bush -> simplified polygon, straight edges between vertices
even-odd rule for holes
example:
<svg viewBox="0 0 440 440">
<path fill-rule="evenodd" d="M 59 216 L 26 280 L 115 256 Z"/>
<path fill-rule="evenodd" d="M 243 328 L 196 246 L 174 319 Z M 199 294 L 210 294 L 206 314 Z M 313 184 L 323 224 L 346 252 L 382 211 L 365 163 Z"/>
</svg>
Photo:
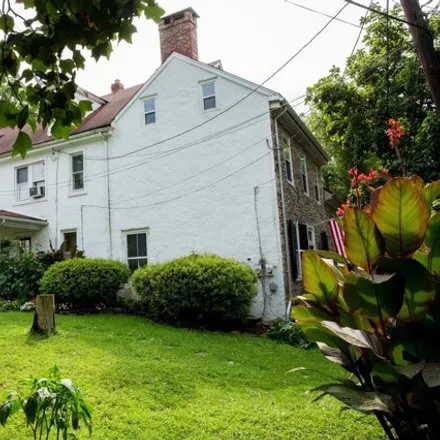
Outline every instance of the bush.
<svg viewBox="0 0 440 440">
<path fill-rule="evenodd" d="M 139 269 L 134 273 L 131 281 L 134 288 L 142 298 L 148 314 L 152 319 L 173 324 L 195 326 L 224 327 L 236 322 L 244 321 L 249 315 L 251 305 L 257 292 L 256 283 L 257 279 L 253 270 L 247 266 L 231 259 L 222 258 L 214 255 L 198 255 L 192 255 L 161 264 L 155 264 Z"/>
<path fill-rule="evenodd" d="M 316 344 L 308 339 L 300 328 L 290 321 L 280 319 L 273 324 L 266 334 L 268 338 L 297 347 L 305 349 L 309 349 L 315 346 Z"/>
<path fill-rule="evenodd" d="M 74 258 L 52 265 L 45 273 L 41 281 L 40 293 L 45 294 L 55 294 L 57 303 L 69 303 L 75 308 L 82 310 L 87 310 L 93 308 L 98 304 L 104 304 L 107 306 L 114 306 L 117 302 L 117 293 L 121 287 L 127 282 L 130 276 L 130 271 L 126 265 L 118 261 L 99 259 L 84 259 Z"/>
<path fill-rule="evenodd" d="M 30 253 L 24 252 L 20 249 L 10 254 L 6 253 L 0 255 L 0 298 L 7 300 L 19 300 L 26 301 L 38 294 L 39 288 L 39 283 L 44 270 L 37 259 Z"/>
<path fill-rule="evenodd" d="M 19 301 L 15 301 L 5 300 L 0 299 L 0 312 L 15 311 L 19 311 L 21 306 L 21 304 Z"/>
</svg>

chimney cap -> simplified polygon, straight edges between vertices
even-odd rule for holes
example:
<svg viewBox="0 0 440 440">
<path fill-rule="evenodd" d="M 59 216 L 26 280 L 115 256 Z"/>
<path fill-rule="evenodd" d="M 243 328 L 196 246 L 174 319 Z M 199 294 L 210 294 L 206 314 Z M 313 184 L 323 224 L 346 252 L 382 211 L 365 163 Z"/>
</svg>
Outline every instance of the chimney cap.
<svg viewBox="0 0 440 440">
<path fill-rule="evenodd" d="M 182 10 L 173 13 L 166 16 L 162 17 L 161 22 L 167 24 L 168 24 L 176 20 L 183 18 L 186 12 L 188 12 L 192 14 L 195 18 L 200 18 L 200 17 L 191 6 Z"/>
<path fill-rule="evenodd" d="M 120 79 L 116 79 L 112 85 L 111 83 L 111 91 L 112 93 L 116 93 L 124 89 L 124 85 L 122 83 Z"/>
</svg>

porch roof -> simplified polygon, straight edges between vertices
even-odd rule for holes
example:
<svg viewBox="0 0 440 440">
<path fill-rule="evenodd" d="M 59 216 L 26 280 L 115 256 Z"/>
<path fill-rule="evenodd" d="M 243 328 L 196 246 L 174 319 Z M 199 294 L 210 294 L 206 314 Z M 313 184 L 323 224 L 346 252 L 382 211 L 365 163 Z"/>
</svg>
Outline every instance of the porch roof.
<svg viewBox="0 0 440 440">
<path fill-rule="evenodd" d="M 29 230 L 38 230 L 42 228 L 48 224 L 47 220 L 29 216 L 22 214 L 10 211 L 0 209 L 0 227 L 4 226 L 13 228 Z"/>
</svg>

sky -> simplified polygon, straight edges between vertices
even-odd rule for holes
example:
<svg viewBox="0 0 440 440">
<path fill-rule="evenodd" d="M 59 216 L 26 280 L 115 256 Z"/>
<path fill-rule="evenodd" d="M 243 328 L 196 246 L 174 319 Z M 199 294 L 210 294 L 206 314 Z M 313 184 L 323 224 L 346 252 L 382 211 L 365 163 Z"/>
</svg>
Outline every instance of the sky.
<svg viewBox="0 0 440 440">
<path fill-rule="evenodd" d="M 190 6 L 199 14 L 198 27 L 199 59 L 205 62 L 221 59 L 225 70 L 256 83 L 260 84 L 285 62 L 330 19 L 302 9 L 280 0 L 158 0 L 159 4 L 165 9 L 167 14 L 172 13 Z M 131 44 L 121 42 L 115 49 L 109 61 L 102 59 L 97 63 L 92 59 L 88 59 L 85 71 L 79 73 L 77 79 L 81 86 L 99 95 L 108 94 L 113 81 L 118 78 L 126 87 L 145 82 L 160 65 L 158 25 L 149 19 L 135 21 L 138 31 Z M 344 67 L 346 59 L 351 52 L 359 33 L 359 28 L 335 21 L 307 49 L 265 85 L 283 94 L 289 101 L 304 94 L 307 88 L 326 75 L 333 65 Z M 290 0 L 333 16 L 345 4 L 345 0 Z M 350 4 L 339 17 L 356 24 L 367 11 Z M 370 0 L 356 0 L 367 6 Z"/>
</svg>

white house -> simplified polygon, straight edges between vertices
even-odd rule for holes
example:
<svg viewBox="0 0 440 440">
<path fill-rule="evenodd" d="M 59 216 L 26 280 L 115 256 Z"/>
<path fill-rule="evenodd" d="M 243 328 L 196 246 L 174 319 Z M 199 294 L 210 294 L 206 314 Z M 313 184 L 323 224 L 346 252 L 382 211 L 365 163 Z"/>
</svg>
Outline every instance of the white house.
<svg viewBox="0 0 440 440">
<path fill-rule="evenodd" d="M 110 95 L 99 97 L 81 89 L 78 94 L 93 101 L 94 109 L 68 141 L 51 139 L 41 128 L 33 135 L 34 147 L 24 160 L 10 157 L 15 133 L 9 129 L 0 130 L 0 241 L 17 239 L 33 250 L 47 250 L 50 240 L 56 248 L 63 242 L 84 250 L 87 256 L 110 258 L 126 261 L 131 268 L 174 258 L 194 252 L 209 252 L 237 259 L 261 271 L 260 260 L 267 262 L 266 276 L 253 310 L 254 317 L 270 320 L 285 315 L 287 302 L 301 278 L 299 259 L 300 248 L 325 247 L 325 215 L 320 167 L 327 162 L 328 157 L 285 99 L 278 93 L 224 71 L 220 62 L 206 64 L 197 59 L 197 14 L 190 8 L 162 19 L 160 30 L 163 63 L 144 84 L 125 89 L 119 81 L 114 82 Z"/>
</svg>

